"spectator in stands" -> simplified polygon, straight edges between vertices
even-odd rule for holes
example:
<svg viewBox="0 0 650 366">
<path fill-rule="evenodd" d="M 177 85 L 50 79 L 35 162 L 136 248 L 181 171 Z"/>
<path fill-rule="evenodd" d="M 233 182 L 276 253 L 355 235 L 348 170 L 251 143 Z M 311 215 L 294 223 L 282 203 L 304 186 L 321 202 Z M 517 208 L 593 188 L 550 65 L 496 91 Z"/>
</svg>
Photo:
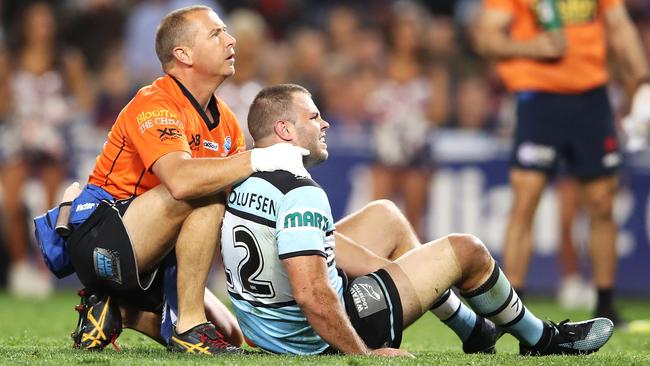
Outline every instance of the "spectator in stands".
<svg viewBox="0 0 650 366">
<path fill-rule="evenodd" d="M 10 104 L 5 123 L 1 127 L 0 137 L 1 175 L 3 190 L 2 211 L 4 222 L 4 230 L 9 248 L 10 261 L 9 280 L 9 292 L 22 296 L 40 296 L 48 294 L 52 287 L 47 274 L 35 269 L 28 259 L 29 242 L 25 208 L 23 201 L 23 189 L 31 173 L 38 172 L 45 194 L 45 202 L 50 208 L 57 202 L 60 186 L 66 176 L 69 144 L 66 138 L 65 129 L 92 109 L 94 98 L 87 81 L 83 57 L 80 53 L 59 42 L 57 17 L 53 8 L 48 2 L 38 1 L 27 4 L 15 22 L 10 47 L 9 62 L 2 65 L 4 70 L 0 74 L 11 75 L 3 81 L 7 82 L 10 95 Z"/>
<path fill-rule="evenodd" d="M 424 214 L 427 203 L 427 195 L 432 168 L 432 162 L 428 145 L 428 137 L 433 124 L 430 113 L 435 104 L 442 100 L 432 92 L 433 88 L 430 78 L 426 73 L 422 32 L 426 21 L 425 12 L 417 4 L 409 2 L 398 2 L 393 9 L 393 23 L 389 27 L 389 46 L 386 76 L 369 99 L 368 107 L 373 120 L 376 159 L 372 169 L 373 199 L 392 198 L 403 201 L 405 214 L 419 235 L 424 235 Z"/>
</svg>

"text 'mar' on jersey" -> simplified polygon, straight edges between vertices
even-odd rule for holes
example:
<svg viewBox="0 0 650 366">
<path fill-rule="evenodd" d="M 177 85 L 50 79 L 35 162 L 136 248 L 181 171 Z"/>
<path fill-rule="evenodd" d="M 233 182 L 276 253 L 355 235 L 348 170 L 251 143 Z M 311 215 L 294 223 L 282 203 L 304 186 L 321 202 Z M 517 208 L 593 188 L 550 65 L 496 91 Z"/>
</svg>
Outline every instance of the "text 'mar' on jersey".
<svg viewBox="0 0 650 366">
<path fill-rule="evenodd" d="M 278 353 L 307 354 L 320 353 L 329 346 L 312 329 L 292 296 L 291 286 L 282 260 L 294 256 L 317 255 L 326 259 L 329 281 L 342 302 L 343 280 L 338 276 L 334 258 L 334 225 L 328 198 L 322 188 L 310 179 L 296 177 L 285 171 L 257 173 L 233 188 L 228 199 L 228 208 L 223 222 L 221 248 L 229 294 L 242 330 L 246 337 L 261 348 Z"/>
</svg>

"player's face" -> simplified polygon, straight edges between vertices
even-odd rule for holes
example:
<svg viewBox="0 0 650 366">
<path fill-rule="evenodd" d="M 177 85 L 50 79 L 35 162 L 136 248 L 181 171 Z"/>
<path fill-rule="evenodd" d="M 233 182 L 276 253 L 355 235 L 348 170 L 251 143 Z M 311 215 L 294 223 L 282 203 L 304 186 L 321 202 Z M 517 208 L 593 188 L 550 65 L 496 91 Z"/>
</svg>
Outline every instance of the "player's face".
<svg viewBox="0 0 650 366">
<path fill-rule="evenodd" d="M 236 43 L 236 39 L 226 31 L 226 26 L 216 13 L 212 11 L 197 11 L 188 15 L 192 21 L 194 29 L 194 44 L 192 48 L 193 62 L 193 67 L 198 71 L 213 76 L 217 76 L 228 77 L 234 74 L 235 54 L 234 47 Z"/>
<path fill-rule="evenodd" d="M 329 123 L 322 118 L 318 109 L 309 95 L 298 91 L 293 97 L 296 120 L 297 145 L 309 150 L 310 154 L 304 158 L 304 165 L 308 168 L 326 160 L 328 155 L 326 140 L 326 131 L 329 127 Z"/>
</svg>

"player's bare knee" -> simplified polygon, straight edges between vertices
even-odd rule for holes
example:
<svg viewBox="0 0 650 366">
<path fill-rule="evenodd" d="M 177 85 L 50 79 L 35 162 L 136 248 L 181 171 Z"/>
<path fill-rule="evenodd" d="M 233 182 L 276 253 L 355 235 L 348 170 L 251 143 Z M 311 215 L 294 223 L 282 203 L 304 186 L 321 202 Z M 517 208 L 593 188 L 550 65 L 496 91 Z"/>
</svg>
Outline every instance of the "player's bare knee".
<svg viewBox="0 0 650 366">
<path fill-rule="evenodd" d="M 389 199 L 381 199 L 371 202 L 368 206 L 370 210 L 372 210 L 373 215 L 379 219 L 385 226 L 390 228 L 393 232 L 399 232 L 408 229 L 410 226 L 407 219 L 397 205 Z"/>
<path fill-rule="evenodd" d="M 492 259 L 491 255 L 488 250 L 479 238 L 470 234 L 451 234 L 448 237 L 454 251 L 461 267 L 462 272 L 467 275 L 481 270 L 490 266 Z"/>
<path fill-rule="evenodd" d="M 370 202 L 367 206 L 367 208 L 371 214 L 380 216 L 385 217 L 399 213 L 399 209 L 391 200 L 385 199 L 381 199 Z"/>
<path fill-rule="evenodd" d="M 613 198 L 605 195 L 604 197 L 592 198 L 587 201 L 587 209 L 592 220 L 613 220 Z"/>
</svg>

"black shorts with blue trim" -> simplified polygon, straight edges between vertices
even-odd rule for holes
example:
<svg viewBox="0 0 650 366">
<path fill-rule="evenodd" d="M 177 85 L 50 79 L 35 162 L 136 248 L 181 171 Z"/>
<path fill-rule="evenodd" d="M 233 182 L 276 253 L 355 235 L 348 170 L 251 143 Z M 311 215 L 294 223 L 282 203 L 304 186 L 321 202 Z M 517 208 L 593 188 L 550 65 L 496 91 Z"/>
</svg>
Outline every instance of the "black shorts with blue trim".
<svg viewBox="0 0 650 366">
<path fill-rule="evenodd" d="M 354 328 L 369 348 L 374 349 L 386 347 L 399 348 L 402 339 L 403 323 L 403 314 L 401 300 L 397 289 L 390 275 L 385 270 L 381 269 L 377 271 L 364 276 L 358 277 L 348 283 L 344 292 L 344 301 L 347 314 Z"/>
<path fill-rule="evenodd" d="M 132 244 L 122 220 L 122 216 L 134 198 L 112 202 L 103 200 L 85 222 L 76 228 L 66 242 L 66 249 L 79 280 L 86 287 L 95 291 L 108 293 L 114 297 L 121 303 L 128 304 L 142 310 L 161 313 L 163 303 L 163 276 L 156 276 L 158 267 L 146 273 L 139 273 Z"/>
<path fill-rule="evenodd" d="M 511 166 L 523 169 L 539 170 L 549 175 L 555 174 L 560 160 L 565 163 L 567 173 L 580 179 L 587 180 L 603 176 L 613 175 L 623 162 L 618 146 L 613 115 L 606 87 L 602 86 L 579 94 L 564 94 L 541 92 L 520 92 L 517 96 L 517 122 L 511 159 Z"/>
</svg>

